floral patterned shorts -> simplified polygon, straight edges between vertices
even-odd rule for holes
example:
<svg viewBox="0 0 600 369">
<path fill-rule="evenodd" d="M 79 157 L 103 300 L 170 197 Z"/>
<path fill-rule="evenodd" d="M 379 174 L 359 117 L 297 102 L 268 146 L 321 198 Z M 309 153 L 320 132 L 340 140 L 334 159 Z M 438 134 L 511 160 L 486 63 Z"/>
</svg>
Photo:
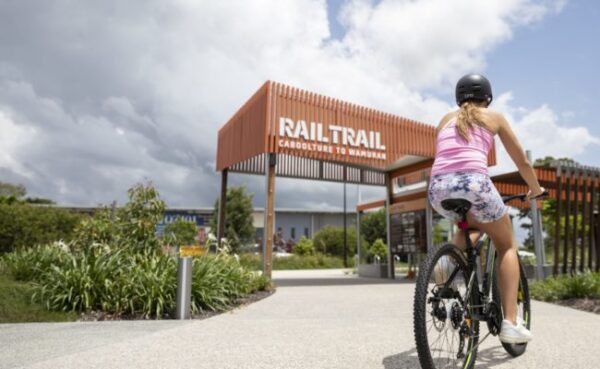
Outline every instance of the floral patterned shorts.
<svg viewBox="0 0 600 369">
<path fill-rule="evenodd" d="M 453 198 L 459 198 L 469 200 L 472 205 L 469 211 L 476 220 L 481 223 L 488 223 L 498 220 L 507 213 L 508 207 L 504 204 L 500 195 L 488 175 L 476 172 L 457 172 L 434 175 L 431 179 L 428 191 L 428 197 L 433 208 L 441 215 L 451 220 L 456 221 L 460 220 L 458 214 L 443 209 L 441 205 L 442 200 Z"/>
</svg>

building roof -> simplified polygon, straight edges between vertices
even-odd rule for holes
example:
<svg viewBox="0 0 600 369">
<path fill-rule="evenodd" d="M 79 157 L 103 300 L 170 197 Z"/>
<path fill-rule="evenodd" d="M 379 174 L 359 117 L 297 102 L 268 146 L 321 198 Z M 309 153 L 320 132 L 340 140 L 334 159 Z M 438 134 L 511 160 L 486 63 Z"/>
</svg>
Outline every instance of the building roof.
<svg viewBox="0 0 600 369">
<path fill-rule="evenodd" d="M 385 173 L 423 162 L 429 167 L 435 152 L 435 130 L 434 126 L 278 83 L 267 81 L 233 116 L 219 131 L 217 152 L 216 169 L 253 174 L 265 174 L 267 154 L 277 153 L 276 176 L 378 185 L 385 185 Z M 488 158 L 490 165 L 494 165 L 496 161 L 494 148 Z"/>
</svg>

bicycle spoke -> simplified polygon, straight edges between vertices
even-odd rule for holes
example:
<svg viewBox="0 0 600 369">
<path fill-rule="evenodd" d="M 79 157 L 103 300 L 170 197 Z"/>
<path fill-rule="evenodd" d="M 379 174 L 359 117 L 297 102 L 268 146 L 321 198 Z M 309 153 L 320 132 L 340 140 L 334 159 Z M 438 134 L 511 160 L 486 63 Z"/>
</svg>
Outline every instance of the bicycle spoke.
<svg viewBox="0 0 600 369">
<path fill-rule="evenodd" d="M 468 351 L 467 353 L 470 353 L 474 351 L 480 344 L 484 342 L 491 333 L 492 332 L 488 332 L 483 338 L 484 339 L 479 340 L 477 344 L 469 350 Z M 479 339 L 480 335 L 477 335 L 472 337 L 478 337 Z"/>
<path fill-rule="evenodd" d="M 456 366 L 456 353 L 454 347 L 455 334 L 453 332 L 452 337 L 451 351 L 450 353 L 452 356 L 454 366 Z"/>
<path fill-rule="evenodd" d="M 438 361 L 441 357 L 441 355 L 443 348 L 443 344 L 445 335 L 439 335 L 442 337 L 442 341 L 440 343 L 440 349 L 438 353 Z"/>
<path fill-rule="evenodd" d="M 465 307 L 471 302 L 467 292 L 476 288 L 475 283 L 470 290 L 468 280 L 472 275 L 466 268 L 463 260 L 452 250 L 437 254 L 434 260 L 427 265 L 426 273 L 422 276 L 428 280 L 422 286 L 425 296 L 421 297 L 425 312 L 421 322 L 426 338 L 422 344 L 427 346 L 429 357 L 433 361 L 436 368 L 451 368 L 458 369 L 464 361 L 464 357 L 458 358 L 460 348 L 461 354 L 465 352 L 465 341 L 470 336 L 459 333 L 464 324 L 465 315 Z"/>
</svg>

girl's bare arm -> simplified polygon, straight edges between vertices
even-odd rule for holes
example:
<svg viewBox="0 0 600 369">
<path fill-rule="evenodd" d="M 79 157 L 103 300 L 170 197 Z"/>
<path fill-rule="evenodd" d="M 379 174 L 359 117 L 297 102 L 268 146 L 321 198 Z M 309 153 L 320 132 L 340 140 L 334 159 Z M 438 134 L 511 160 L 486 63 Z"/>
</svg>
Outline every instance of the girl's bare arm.
<svg viewBox="0 0 600 369">
<path fill-rule="evenodd" d="M 540 195 L 544 190 L 540 185 L 531 164 L 527 158 L 525 153 L 521 145 L 507 120 L 499 113 L 494 113 L 494 118 L 498 125 L 498 135 L 509 155 L 517 167 L 520 174 L 531 190 L 531 195 L 534 196 Z"/>
</svg>

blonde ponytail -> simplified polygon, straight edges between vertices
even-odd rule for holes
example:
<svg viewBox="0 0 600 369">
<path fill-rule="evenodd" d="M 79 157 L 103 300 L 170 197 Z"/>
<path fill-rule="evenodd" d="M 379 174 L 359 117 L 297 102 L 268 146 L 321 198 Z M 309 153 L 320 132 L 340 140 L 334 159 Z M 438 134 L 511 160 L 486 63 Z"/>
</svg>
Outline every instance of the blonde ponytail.
<svg viewBox="0 0 600 369">
<path fill-rule="evenodd" d="M 467 141 L 469 141 L 469 129 L 473 127 L 473 123 L 474 124 L 487 128 L 487 125 L 483 122 L 479 104 L 472 101 L 467 101 L 462 104 L 458 114 L 456 126 L 460 135 Z"/>
</svg>

